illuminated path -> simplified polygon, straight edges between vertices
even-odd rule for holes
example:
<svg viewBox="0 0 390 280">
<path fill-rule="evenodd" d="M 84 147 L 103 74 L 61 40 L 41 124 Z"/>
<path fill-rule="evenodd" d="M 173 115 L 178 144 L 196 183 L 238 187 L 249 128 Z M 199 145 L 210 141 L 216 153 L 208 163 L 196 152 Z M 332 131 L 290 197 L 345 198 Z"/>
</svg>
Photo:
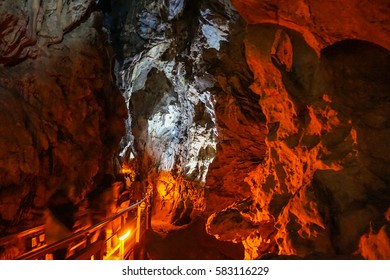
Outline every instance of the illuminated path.
<svg viewBox="0 0 390 280">
<path fill-rule="evenodd" d="M 143 199 L 98 223 L 87 228 L 78 231 L 66 238 L 51 244 L 45 244 L 45 226 L 39 226 L 19 233 L 4 237 L 0 239 L 0 245 L 10 243 L 13 241 L 19 244 L 26 244 L 26 252 L 15 259 L 29 260 L 34 259 L 52 259 L 52 253 L 59 249 L 67 248 L 67 259 L 79 260 L 104 259 L 135 259 L 142 258 L 141 244 L 146 231 L 150 226 L 150 212 L 149 195 L 146 195 Z"/>
</svg>

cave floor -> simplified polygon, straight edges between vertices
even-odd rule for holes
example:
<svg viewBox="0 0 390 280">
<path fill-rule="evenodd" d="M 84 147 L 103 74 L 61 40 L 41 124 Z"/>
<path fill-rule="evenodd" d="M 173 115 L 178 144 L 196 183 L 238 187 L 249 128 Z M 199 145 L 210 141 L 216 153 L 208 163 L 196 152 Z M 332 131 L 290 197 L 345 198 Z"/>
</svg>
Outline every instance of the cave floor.
<svg viewBox="0 0 390 280">
<path fill-rule="evenodd" d="M 154 221 L 152 223 L 152 228 L 146 234 L 146 244 L 147 258 L 154 260 L 210 260 L 214 259 L 218 260 L 225 259 L 244 259 L 244 247 L 240 244 L 235 244 L 231 242 L 219 241 L 213 236 L 207 234 L 205 228 L 205 219 L 201 217 L 197 217 L 188 225 L 181 227 L 169 226 L 165 223 Z"/>
</svg>

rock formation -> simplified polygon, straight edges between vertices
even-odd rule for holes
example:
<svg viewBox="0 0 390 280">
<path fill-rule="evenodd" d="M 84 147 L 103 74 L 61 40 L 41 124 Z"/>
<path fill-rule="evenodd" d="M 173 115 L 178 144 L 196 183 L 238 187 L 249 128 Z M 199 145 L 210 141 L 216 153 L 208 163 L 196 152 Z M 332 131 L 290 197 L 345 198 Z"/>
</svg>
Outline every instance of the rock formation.
<svg viewBox="0 0 390 280">
<path fill-rule="evenodd" d="M 0 1 L 0 122 L 0 199 L 1 235 L 43 223 L 43 209 L 50 194 L 59 188 L 66 189 L 76 205 L 82 204 L 88 191 L 93 188 L 100 174 L 113 173 L 113 160 L 119 146 L 119 142 L 124 133 L 123 120 L 127 117 L 123 99 L 114 82 L 110 67 L 113 52 L 107 42 L 107 36 L 101 32 L 102 19 L 91 1 Z"/>
<path fill-rule="evenodd" d="M 202 258 L 199 248 L 210 250 L 205 258 L 239 258 L 254 259 L 290 255 L 294 258 L 349 258 L 390 259 L 390 179 L 389 138 L 390 78 L 390 7 L 387 1 L 243 0 L 163 0 L 99 1 L 100 14 L 92 1 L 4 1 L 0 3 L 0 84 L 1 90 L 0 131 L 0 212 L 5 225 L 19 225 L 31 221 L 36 210 L 42 207 L 51 190 L 62 183 L 71 184 L 70 194 L 81 201 L 99 173 L 113 172 L 113 158 L 116 153 L 121 164 L 137 169 L 142 179 L 154 185 L 153 237 L 161 246 L 150 251 L 154 258 Z M 163 250 L 165 242 L 172 244 L 176 241 L 191 240 L 192 255 L 186 254 L 186 246 L 175 244 L 177 255 L 171 255 Z M 124 100 L 120 97 L 115 82 L 123 94 Z"/>
<path fill-rule="evenodd" d="M 129 129 L 134 137 L 134 150 L 144 162 L 143 166 L 169 171 L 177 165 L 187 182 L 184 193 L 177 182 L 158 184 L 157 191 L 162 200 L 172 203 L 166 211 L 165 220 L 173 222 L 172 215 L 185 209 L 184 205 L 190 201 L 199 205 L 198 210 L 208 217 L 207 231 L 221 240 L 245 244 L 245 258 L 257 258 L 268 253 L 304 256 L 313 255 L 350 255 L 364 251 L 359 245 L 374 243 L 375 234 L 387 223 L 383 216 L 389 205 L 387 146 L 386 148 L 388 95 L 389 35 L 386 3 L 380 1 L 373 4 L 366 1 L 339 5 L 314 3 L 314 1 L 238 1 L 232 1 L 239 14 L 225 1 L 199 1 L 198 5 L 188 3 L 178 4 L 174 1 L 152 5 L 144 11 L 139 28 L 143 38 L 148 41 L 146 49 L 132 60 L 129 68 L 123 72 L 127 98 L 133 117 Z M 202 169 L 199 165 L 207 148 L 199 138 L 195 138 L 188 128 L 211 119 L 203 134 L 198 127 L 197 132 L 214 141 L 207 156 L 213 162 Z M 212 102 L 208 110 L 200 110 L 186 100 L 188 93 L 198 96 L 206 91 Z M 187 196 L 183 194 L 196 186 L 187 181 L 202 182 L 206 190 Z M 193 150 L 187 143 L 194 143 L 203 149 Z M 170 14 L 172 6 L 179 7 L 174 16 Z M 187 169 L 190 164 L 197 164 L 198 169 Z M 373 233 L 366 237 L 374 223 Z M 210 127 L 217 130 L 210 135 Z M 202 112 L 202 118 L 194 116 Z M 362 13 L 367 9 L 373 13 Z M 157 116 L 160 121 L 154 125 Z"/>
<path fill-rule="evenodd" d="M 291 3 L 286 1 L 231 1 L 248 24 L 245 39 L 245 50 L 247 62 L 255 78 L 250 89 L 260 96 L 259 103 L 266 120 L 266 154 L 264 160 L 254 170 L 249 170 L 245 180 L 251 187 L 251 205 L 245 199 L 210 217 L 208 225 L 211 233 L 226 232 L 224 217 L 235 217 L 239 228 L 258 227 L 249 234 L 247 229 L 245 236 L 246 258 L 256 258 L 267 252 L 282 254 L 304 256 L 312 254 L 335 255 L 348 255 L 360 252 L 365 257 L 388 258 L 388 235 L 384 234 L 388 225 L 384 217 L 390 203 L 388 178 L 389 162 L 386 141 L 388 134 L 388 122 L 389 94 L 389 74 L 386 70 L 390 63 L 388 21 L 386 14 L 389 9 L 385 2 L 377 2 L 371 6 L 367 1 L 343 4 L 347 7 L 303 1 Z M 379 238 L 384 246 L 375 253 L 366 253 L 373 250 L 365 247 L 376 242 L 374 238 Z M 371 229 L 379 235 L 363 235 Z M 363 13 L 363 9 L 368 9 L 374 13 Z"/>
</svg>

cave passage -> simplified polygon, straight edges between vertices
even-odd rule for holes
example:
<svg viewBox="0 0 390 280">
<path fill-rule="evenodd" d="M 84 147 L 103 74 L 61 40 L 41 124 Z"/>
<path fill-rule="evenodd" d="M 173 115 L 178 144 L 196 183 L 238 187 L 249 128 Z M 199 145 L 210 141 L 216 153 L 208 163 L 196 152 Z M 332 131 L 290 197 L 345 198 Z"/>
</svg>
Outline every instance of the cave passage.
<svg viewBox="0 0 390 280">
<path fill-rule="evenodd" d="M 14 1 L 5 0 L 0 3 L 0 259 L 235 259 L 390 259 L 390 152 L 388 142 L 390 135 L 390 40 L 389 5 L 383 1 L 353 0 L 335 3 L 309 1 L 185 0 Z"/>
</svg>

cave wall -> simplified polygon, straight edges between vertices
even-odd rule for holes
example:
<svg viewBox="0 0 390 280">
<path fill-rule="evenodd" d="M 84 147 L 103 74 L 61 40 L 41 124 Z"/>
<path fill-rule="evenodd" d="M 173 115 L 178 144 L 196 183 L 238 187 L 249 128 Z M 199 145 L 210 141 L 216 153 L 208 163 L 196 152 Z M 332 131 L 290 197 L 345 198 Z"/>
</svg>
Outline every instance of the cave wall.
<svg viewBox="0 0 390 280">
<path fill-rule="evenodd" d="M 113 159 L 120 145 L 120 162 L 136 160 L 139 173 L 154 186 L 154 219 L 163 230 L 177 230 L 183 240 L 192 232 L 186 228 L 196 227 L 211 248 L 223 243 L 235 252 L 211 252 L 210 256 L 242 257 L 254 259 L 276 254 L 310 258 L 339 256 L 389 259 L 389 207 L 390 203 L 388 138 L 389 134 L 389 6 L 387 1 L 339 1 L 231 0 L 196 1 L 174 0 L 119 1 L 99 14 L 93 0 L 52 3 L 50 1 L 0 1 L 0 107 L 0 194 L 1 234 L 41 223 L 43 206 L 54 189 L 65 187 L 76 203 L 82 203 L 86 192 L 93 189 L 96 175 L 114 172 Z M 215 239 L 205 238 L 204 230 Z"/>
<path fill-rule="evenodd" d="M 266 155 L 263 162 L 254 170 L 250 170 L 245 180 L 251 187 L 251 193 L 247 199 L 233 203 L 225 209 L 210 216 L 207 226 L 209 232 L 218 236 L 223 240 L 242 240 L 246 249 L 246 258 L 256 258 L 268 253 L 304 256 L 323 255 L 327 256 L 360 254 L 367 258 L 388 258 L 389 236 L 384 234 L 390 226 L 385 216 L 390 203 L 388 173 L 389 167 L 388 148 L 385 142 L 389 135 L 388 124 L 389 92 L 389 45 L 388 18 L 383 16 L 390 10 L 387 3 L 379 1 L 371 4 L 366 1 L 339 5 L 301 1 L 292 3 L 285 1 L 231 1 L 239 12 L 249 24 L 246 29 L 245 42 L 246 59 L 254 76 L 254 81 L 250 89 L 260 96 L 259 103 L 266 120 Z M 246 228 L 245 234 L 236 235 L 236 228 Z M 369 242 L 371 235 L 375 241 Z M 362 12 L 369 10 L 373 13 Z"/>
<path fill-rule="evenodd" d="M 390 44 L 389 31 L 389 27 L 390 21 L 388 15 L 389 4 L 387 0 L 369 1 L 371 0 L 358 0 L 340 1 L 334 0 L 325 2 L 312 0 L 300 0 L 296 1 L 280 0 L 267 0 L 263 1 L 251 0 L 231 0 L 231 2 L 248 24 L 254 24 L 273 23 L 299 32 L 305 40 L 318 55 L 324 47 L 345 39 L 357 39 L 372 42 L 388 49 Z"/>
<path fill-rule="evenodd" d="M 136 156 L 141 174 L 148 174 L 156 186 L 155 220 L 161 220 L 184 224 L 200 213 L 208 215 L 217 210 L 222 210 L 238 199 L 246 198 L 250 193 L 250 186 L 244 182 L 248 169 L 256 167 L 265 155 L 265 120 L 258 103 L 258 96 L 248 89 L 253 80 L 253 76 L 246 62 L 243 44 L 245 23 L 231 5 L 229 1 L 205 1 L 189 2 L 185 1 L 153 2 L 145 1 L 136 6 L 140 9 L 129 13 L 122 32 L 123 48 L 126 52 L 123 70 L 118 73 L 129 109 L 129 117 L 126 136 L 122 141 L 122 155 L 127 158 L 131 153 Z M 131 30 L 136 31 L 138 37 L 128 35 Z M 134 47 L 143 42 L 144 48 L 137 49 Z"/>
<path fill-rule="evenodd" d="M 215 15 L 218 7 L 222 14 L 229 12 L 229 8 L 216 1 L 209 5 L 204 1 L 189 2 L 185 1 L 143 1 L 136 12 L 129 13 L 123 32 L 123 48 L 126 52 L 123 71 L 118 73 L 129 109 L 129 117 L 126 140 L 135 140 L 129 145 L 129 141 L 123 141 L 123 149 L 121 153 L 125 157 L 132 153 L 136 156 L 140 173 L 155 183 L 155 219 L 178 224 L 186 224 L 195 216 L 205 210 L 204 194 L 207 171 L 215 155 L 217 136 L 216 118 L 214 105 L 215 101 L 211 92 L 215 83 L 215 78 L 208 71 L 214 66 L 211 61 L 225 39 L 227 26 L 218 26 L 218 20 L 223 23 L 221 16 Z M 130 30 L 135 30 L 139 37 L 129 36 Z M 144 48 L 136 49 L 135 46 L 140 42 L 144 44 Z"/>
<path fill-rule="evenodd" d="M 113 159 L 119 147 L 119 142 L 125 131 L 123 120 L 127 117 L 124 101 L 111 73 L 111 59 L 113 52 L 107 42 L 107 36 L 101 32 L 102 19 L 101 13 L 97 11 L 93 1 L 76 1 L 61 3 L 45 1 L 0 1 L 0 8 L 0 144 L 0 235 L 43 223 L 43 210 L 51 193 L 60 188 L 65 189 L 76 205 L 81 205 L 85 199 L 86 193 L 95 187 L 95 179 L 101 174 L 114 172 Z"/>
<path fill-rule="evenodd" d="M 343 257 L 388 258 L 388 219 L 385 214 L 389 206 L 388 149 L 386 142 L 388 135 L 389 79 L 387 70 L 389 62 L 389 7 L 386 1 L 350 1 L 346 2 L 290 1 L 215 0 L 211 1 L 142 1 L 123 27 L 125 56 L 123 70 L 118 73 L 130 113 L 126 136 L 122 142 L 122 157 L 133 153 L 140 162 L 140 168 L 154 182 L 157 199 L 155 218 L 168 223 L 187 224 L 199 213 L 207 218 L 206 231 L 222 241 L 244 244 L 246 259 L 254 259 L 270 254 L 295 255 L 301 257 Z"/>
<path fill-rule="evenodd" d="M 257 191 L 260 207 L 257 213 L 259 220 L 275 220 L 276 235 L 275 240 L 278 246 L 278 253 L 304 256 L 315 252 L 326 254 L 351 254 L 358 249 L 359 238 L 369 230 L 370 223 L 382 218 L 389 204 L 387 175 L 383 165 L 387 165 L 387 160 L 375 160 L 379 166 L 374 168 L 372 164 L 367 164 L 367 149 L 371 150 L 379 148 L 382 154 L 386 154 L 385 139 L 379 134 L 387 132 L 386 124 L 380 122 L 375 125 L 380 132 L 374 139 L 362 127 L 367 127 L 367 123 L 361 124 L 367 115 L 374 114 L 376 118 L 382 119 L 385 114 L 380 108 L 388 102 L 388 88 L 386 68 L 389 60 L 388 51 L 375 45 L 357 41 L 346 41 L 325 49 L 319 59 L 299 34 L 276 26 L 257 26 L 248 27 L 246 47 L 248 60 L 259 82 L 254 90 L 261 95 L 260 103 L 267 118 L 268 130 L 267 144 L 269 153 L 266 163 L 260 166 L 257 173 L 253 173 L 250 179 L 253 190 Z M 280 55 L 273 39 L 278 40 L 283 36 L 291 45 L 283 48 Z M 373 139 L 375 145 L 366 145 L 367 138 Z M 266 45 L 259 37 L 270 39 Z"/>
</svg>

